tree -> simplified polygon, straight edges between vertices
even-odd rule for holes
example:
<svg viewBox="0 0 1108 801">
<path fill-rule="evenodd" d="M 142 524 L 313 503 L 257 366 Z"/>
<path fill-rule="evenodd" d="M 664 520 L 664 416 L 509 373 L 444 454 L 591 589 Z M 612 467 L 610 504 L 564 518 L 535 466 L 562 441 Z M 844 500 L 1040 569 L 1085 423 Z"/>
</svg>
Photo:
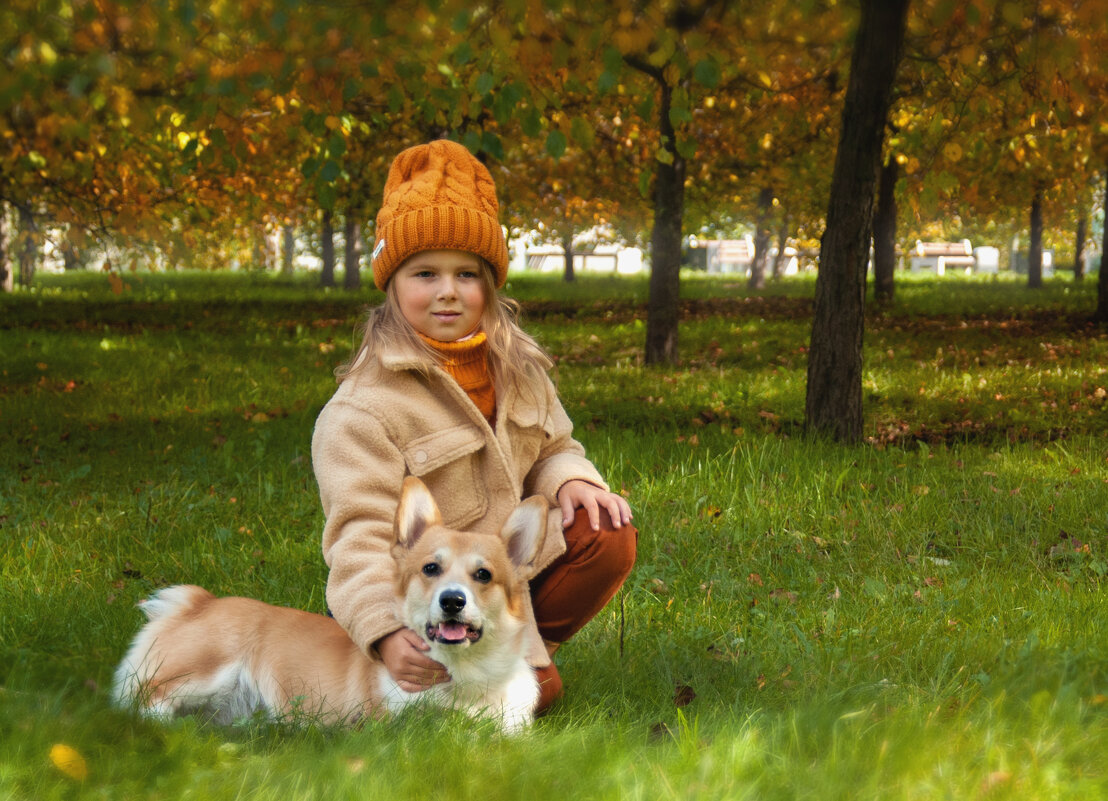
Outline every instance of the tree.
<svg viewBox="0 0 1108 801">
<path fill-rule="evenodd" d="M 1030 234 L 1028 272 L 1028 288 L 1041 288 L 1043 284 L 1043 248 L 1042 244 L 1043 234 L 1042 201 L 1042 191 L 1037 189 L 1032 196 L 1030 215 Z"/>
<path fill-rule="evenodd" d="M 556 156 L 565 151 L 568 138 L 587 148 L 594 128 L 587 110 L 564 103 L 567 89 L 571 97 L 584 88 L 593 88 L 593 99 L 625 121 L 638 119 L 636 137 L 628 137 L 628 148 L 638 156 L 638 188 L 653 210 L 650 240 L 651 275 L 644 360 L 651 364 L 672 364 L 677 360 L 681 253 L 687 192 L 697 176 L 712 172 L 713 142 L 751 136 L 738 119 L 748 107 L 748 97 L 771 94 L 778 65 L 804 64 L 805 81 L 823 67 L 811 57 L 810 39 L 834 39 L 835 26 L 815 25 L 796 4 L 770 0 L 744 7 L 719 0 L 679 0 L 674 3 L 621 1 L 601 6 L 579 0 L 555 6 L 535 3 L 500 9 L 506 21 L 497 28 L 514 32 L 499 43 L 514 49 L 506 62 L 518 65 L 518 81 L 527 85 L 534 105 L 548 122 L 547 151 Z M 808 7 L 833 20 L 842 16 L 838 9 L 818 3 Z M 754 46 L 764 36 L 765 47 Z"/>
<path fill-rule="evenodd" d="M 320 234 L 321 240 L 321 251 L 322 267 L 320 281 L 320 285 L 327 288 L 335 287 L 335 255 L 334 232 L 333 213 L 331 209 L 325 207 L 321 212 Z"/>
<path fill-rule="evenodd" d="M 755 252 L 748 284 L 749 288 L 755 290 L 765 289 L 766 279 L 766 270 L 770 239 L 772 235 L 771 226 L 771 215 L 774 196 L 772 188 L 767 186 L 759 192 L 757 205 L 758 209 L 755 228 L 754 246 Z"/>
<path fill-rule="evenodd" d="M 651 69 L 649 63 L 632 59 L 631 63 L 636 64 L 657 82 L 659 91 L 658 120 L 659 155 L 655 169 L 652 194 L 654 220 L 651 236 L 651 262 L 645 354 L 646 364 L 675 364 L 678 358 L 679 293 L 686 168 L 686 158 L 677 147 L 677 132 L 673 122 L 674 108 L 674 89 L 662 70 Z"/>
<path fill-rule="evenodd" d="M 873 263 L 875 300 L 884 303 L 892 302 L 895 290 L 897 215 L 896 188 L 899 176 L 899 165 L 894 155 L 890 154 L 881 167 L 877 193 L 877 204 L 874 219 L 874 248 Z"/>
<path fill-rule="evenodd" d="M 1101 256 L 1097 287 L 1097 304 L 1094 319 L 1101 324 L 1108 323 L 1108 213 L 1106 213 L 1102 239 Z M 1108 209 L 1108 163 L 1106 163 L 1104 172 L 1105 190 L 1104 208 Z"/>
<path fill-rule="evenodd" d="M 361 285 L 360 270 L 363 247 L 363 240 L 360 222 L 357 215 L 348 211 L 344 219 L 344 279 L 343 288 L 349 291 L 359 289 Z"/>
<path fill-rule="evenodd" d="M 0 291 L 7 292 L 13 291 L 14 285 L 14 273 L 12 255 L 13 238 L 11 234 L 11 226 L 8 205 L 0 200 Z"/>
<path fill-rule="evenodd" d="M 1082 210 L 1078 220 L 1075 236 L 1074 279 L 1077 283 L 1083 281 L 1085 276 L 1086 244 L 1088 220 L 1088 215 L 1087 211 Z"/>
<path fill-rule="evenodd" d="M 835 160 L 826 229 L 822 240 L 807 377 L 806 424 L 809 431 L 831 435 L 835 440 L 850 443 L 862 438 L 862 345 L 864 326 L 865 282 L 870 245 L 875 184 L 892 89 L 901 55 L 909 0 L 862 0 L 860 21 L 854 43 L 840 137 Z"/>
</svg>

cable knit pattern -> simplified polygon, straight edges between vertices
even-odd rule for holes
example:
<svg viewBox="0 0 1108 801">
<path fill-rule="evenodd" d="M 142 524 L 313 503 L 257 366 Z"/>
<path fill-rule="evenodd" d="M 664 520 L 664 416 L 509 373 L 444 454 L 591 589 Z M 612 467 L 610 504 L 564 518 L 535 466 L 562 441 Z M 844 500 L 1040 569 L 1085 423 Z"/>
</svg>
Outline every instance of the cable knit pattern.
<svg viewBox="0 0 1108 801">
<path fill-rule="evenodd" d="M 442 342 L 420 334 L 420 338 L 439 354 L 442 368 L 455 379 L 491 425 L 495 422 L 496 399 L 495 390 L 488 364 L 488 347 L 487 336 L 483 331 L 467 339 L 454 342 Z"/>
<path fill-rule="evenodd" d="M 375 285 L 381 290 L 404 260 L 420 251 L 436 249 L 454 249 L 474 253 L 489 262 L 495 270 L 497 287 L 502 286 L 507 279 L 508 257 L 507 245 L 498 218 L 499 209 L 494 182 L 488 170 L 461 144 L 447 140 L 439 140 L 402 151 L 394 160 L 390 168 L 377 221 L 373 265 Z"/>
</svg>

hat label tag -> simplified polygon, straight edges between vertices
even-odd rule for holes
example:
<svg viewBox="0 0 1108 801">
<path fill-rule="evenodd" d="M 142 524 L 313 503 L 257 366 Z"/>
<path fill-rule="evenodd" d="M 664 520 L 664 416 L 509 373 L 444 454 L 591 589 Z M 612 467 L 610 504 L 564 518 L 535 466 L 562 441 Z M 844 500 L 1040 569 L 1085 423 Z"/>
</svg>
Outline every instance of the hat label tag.
<svg viewBox="0 0 1108 801">
<path fill-rule="evenodd" d="M 381 239 L 377 244 L 372 252 L 371 261 L 375 261 L 380 254 L 384 249 L 386 245 L 386 239 Z"/>
</svg>

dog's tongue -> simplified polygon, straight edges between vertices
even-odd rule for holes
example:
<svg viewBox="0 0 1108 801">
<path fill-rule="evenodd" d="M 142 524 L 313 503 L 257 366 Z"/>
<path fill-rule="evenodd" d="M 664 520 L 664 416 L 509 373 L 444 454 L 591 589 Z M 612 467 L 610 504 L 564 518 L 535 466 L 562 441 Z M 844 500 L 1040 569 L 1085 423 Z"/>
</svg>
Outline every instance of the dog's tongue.
<svg viewBox="0 0 1108 801">
<path fill-rule="evenodd" d="M 455 622 L 443 622 L 439 624 L 438 632 L 441 639 L 449 641 L 460 641 L 466 639 L 467 633 L 467 629 L 464 624 Z"/>
</svg>

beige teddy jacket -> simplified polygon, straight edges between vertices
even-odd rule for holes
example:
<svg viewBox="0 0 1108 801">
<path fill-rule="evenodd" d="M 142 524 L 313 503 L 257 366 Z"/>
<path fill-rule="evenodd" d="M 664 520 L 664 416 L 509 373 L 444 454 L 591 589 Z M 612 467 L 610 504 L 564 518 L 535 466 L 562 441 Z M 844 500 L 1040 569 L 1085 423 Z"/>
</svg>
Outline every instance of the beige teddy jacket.
<svg viewBox="0 0 1108 801">
<path fill-rule="evenodd" d="M 312 440 L 312 458 L 326 520 L 322 540 L 324 558 L 330 569 L 326 595 L 331 612 L 360 648 L 374 656 L 371 645 L 400 628 L 393 561 L 390 551 L 401 482 L 406 475 L 417 475 L 428 487 L 441 510 L 446 526 L 495 534 L 522 498 L 539 493 L 555 508 L 558 489 L 569 480 L 582 479 L 607 489 L 607 485 L 572 436 L 572 425 L 548 378 L 536 390 L 536 401 L 511 391 L 503 396 L 498 387 L 496 425 L 492 428 L 461 387 L 438 366 L 421 373 L 424 358 L 414 354 L 390 354 L 345 380 L 318 416 Z M 545 541 L 530 573 L 535 576 L 565 550 L 560 511 L 550 513 Z M 532 623 L 527 659 L 537 667 L 549 663 L 528 602 L 527 613 Z"/>
</svg>

